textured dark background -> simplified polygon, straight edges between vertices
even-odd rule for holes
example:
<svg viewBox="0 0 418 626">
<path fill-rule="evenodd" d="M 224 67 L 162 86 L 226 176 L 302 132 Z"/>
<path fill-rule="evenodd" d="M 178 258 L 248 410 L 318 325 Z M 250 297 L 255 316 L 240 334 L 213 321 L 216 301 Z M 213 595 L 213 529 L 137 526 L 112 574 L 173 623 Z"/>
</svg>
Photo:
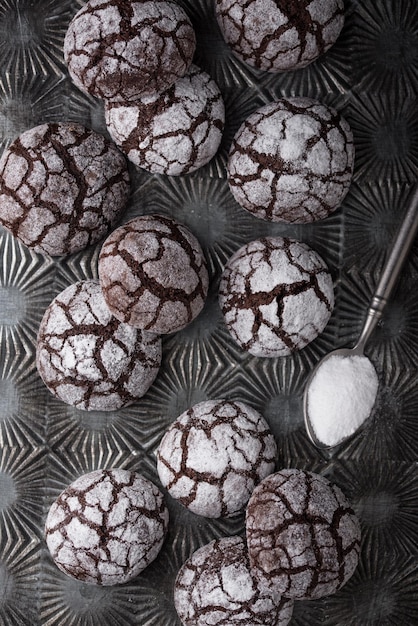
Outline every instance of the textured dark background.
<svg viewBox="0 0 418 626">
<path fill-rule="evenodd" d="M 209 165 L 189 177 L 171 178 L 152 175 L 132 169 L 133 189 L 125 221 L 136 215 L 160 210 L 184 222 L 201 239 L 211 272 L 211 291 L 205 310 L 187 330 L 164 339 L 164 365 L 153 387 L 139 403 L 114 413 L 86 413 L 70 408 L 52 397 L 43 386 L 34 367 L 34 343 L 39 322 L 47 305 L 58 292 L 76 280 L 97 276 L 97 257 L 100 245 L 61 260 L 49 260 L 33 254 L 0 229 L 0 625 L 178 626 L 172 599 L 172 586 L 178 568 L 194 549 L 216 537 L 243 532 L 243 517 L 227 521 L 211 521 L 192 515 L 170 501 L 171 522 L 168 539 L 158 559 L 133 582 L 116 588 L 96 588 L 72 581 L 53 567 L 43 541 L 42 528 L 47 510 L 58 492 L 79 475 L 94 468 L 117 466 L 138 470 L 159 484 L 155 469 L 155 450 L 166 427 L 186 408 L 201 400 L 222 397 L 246 401 L 264 414 L 277 438 L 279 449 L 277 467 L 301 467 L 320 472 L 339 484 L 352 501 L 361 520 L 363 536 L 359 568 L 341 592 L 324 600 L 297 603 L 291 626 L 415 626 L 418 622 L 418 241 L 413 248 L 398 287 L 367 349 L 383 380 L 376 411 L 367 428 L 347 444 L 328 453 L 314 449 L 305 434 L 302 415 L 302 391 L 311 366 L 330 349 L 355 341 L 389 245 L 405 209 L 405 201 L 418 175 L 418 0 L 346 0 L 346 25 L 336 45 L 321 59 L 304 69 L 275 76 L 256 72 L 234 59 L 222 41 L 213 14 L 212 0 L 181 0 L 196 29 L 198 44 L 195 62 L 208 71 L 221 87 L 226 102 L 227 126 L 219 154 Z M 353 184 L 341 208 L 327 219 L 312 225 L 294 226 L 263 223 L 245 212 L 234 201 L 225 182 L 225 162 L 232 136 L 246 116 L 262 104 L 284 95 L 308 95 L 342 110 L 352 126 L 355 138 L 356 158 Z M 326 259 L 335 279 L 337 307 L 324 333 L 304 350 L 288 358 L 265 360 L 246 355 L 233 345 L 222 324 L 216 300 L 217 282 L 226 259 L 242 244 L 266 233 L 292 236 L 310 244 Z M 102 105 L 78 91 L 68 79 L 62 56 L 62 42 L 69 21 L 83 3 L 75 0 L 0 0 L 0 151 L 23 130 L 45 121 L 75 120 L 105 133 Z"/>
</svg>

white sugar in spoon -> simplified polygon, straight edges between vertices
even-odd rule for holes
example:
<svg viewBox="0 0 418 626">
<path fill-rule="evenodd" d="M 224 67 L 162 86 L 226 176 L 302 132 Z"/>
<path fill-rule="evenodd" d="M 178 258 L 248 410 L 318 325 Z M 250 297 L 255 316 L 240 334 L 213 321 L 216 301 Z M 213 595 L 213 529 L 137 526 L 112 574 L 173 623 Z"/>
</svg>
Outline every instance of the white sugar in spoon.
<svg viewBox="0 0 418 626">
<path fill-rule="evenodd" d="M 418 228 L 418 186 L 416 186 L 410 196 L 405 216 L 396 236 L 368 310 L 359 339 L 353 348 L 343 348 L 332 351 L 319 362 L 309 376 L 304 390 L 303 403 L 305 426 L 311 441 L 319 448 L 330 448 L 340 444 L 358 431 L 370 414 L 377 396 L 378 379 L 373 365 L 364 354 L 365 346 L 381 317 L 412 245 Z"/>
</svg>

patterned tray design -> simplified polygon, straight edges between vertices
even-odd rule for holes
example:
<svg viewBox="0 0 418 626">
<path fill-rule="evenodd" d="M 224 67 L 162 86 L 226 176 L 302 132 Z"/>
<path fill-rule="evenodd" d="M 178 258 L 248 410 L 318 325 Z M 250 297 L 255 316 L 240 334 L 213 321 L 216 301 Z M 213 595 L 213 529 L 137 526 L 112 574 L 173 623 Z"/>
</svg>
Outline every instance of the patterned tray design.
<svg viewBox="0 0 418 626">
<path fill-rule="evenodd" d="M 205 310 L 187 330 L 164 339 L 164 364 L 153 386 L 140 403 L 113 413 L 87 413 L 70 408 L 52 397 L 40 381 L 34 363 L 34 341 L 43 311 L 56 294 L 75 280 L 96 277 L 99 246 L 57 261 L 33 254 L 0 230 L 0 625 L 34 626 L 179 626 L 172 600 L 172 586 L 178 568 L 193 550 L 216 537 L 243 532 L 243 516 L 225 521 L 200 519 L 169 500 L 171 520 L 168 538 L 158 559 L 131 583 L 115 588 L 94 588 L 69 579 L 53 566 L 42 537 L 43 522 L 52 500 L 71 481 L 85 471 L 116 466 L 134 469 L 158 483 L 154 452 L 166 428 L 184 409 L 201 400 L 221 397 L 246 401 L 264 414 L 278 441 L 277 467 L 301 467 L 319 472 L 336 481 L 350 498 L 361 520 L 363 535 L 360 565 L 351 580 L 339 593 L 319 601 L 298 602 L 290 626 L 415 626 L 418 622 L 418 244 L 414 245 L 399 285 L 367 349 L 383 380 L 375 416 L 366 429 L 345 445 L 330 452 L 316 450 L 306 437 L 302 416 L 302 391 L 310 369 L 329 349 L 355 341 L 390 242 L 405 209 L 405 200 L 418 175 L 418 5 L 416 0 L 346 0 L 346 25 L 336 45 L 321 59 L 302 70 L 273 76 L 250 69 L 234 58 L 222 40 L 213 15 L 213 0 L 180 0 L 195 25 L 198 43 L 195 61 L 216 79 L 226 100 L 227 124 L 219 154 L 203 169 L 190 176 L 173 178 L 151 175 L 132 167 L 133 191 L 124 220 L 157 210 L 181 220 L 199 237 L 208 259 L 212 286 Z M 356 152 L 354 180 L 342 207 L 327 220 L 303 226 L 263 223 L 241 209 L 231 197 L 224 175 L 229 144 L 240 123 L 258 106 L 282 95 L 308 95 L 343 110 L 354 131 Z M 297 355 L 279 359 L 260 359 L 246 355 L 233 345 L 223 326 L 216 299 L 218 278 L 228 256 L 247 241 L 267 233 L 294 236 L 315 248 L 329 264 L 335 280 L 337 307 L 324 333 Z M 62 41 L 70 19 L 84 2 L 79 0 L 0 0 L 0 152 L 23 130 L 45 121 L 74 120 L 106 133 L 102 105 L 78 91 L 68 78 L 62 55 Z"/>
</svg>

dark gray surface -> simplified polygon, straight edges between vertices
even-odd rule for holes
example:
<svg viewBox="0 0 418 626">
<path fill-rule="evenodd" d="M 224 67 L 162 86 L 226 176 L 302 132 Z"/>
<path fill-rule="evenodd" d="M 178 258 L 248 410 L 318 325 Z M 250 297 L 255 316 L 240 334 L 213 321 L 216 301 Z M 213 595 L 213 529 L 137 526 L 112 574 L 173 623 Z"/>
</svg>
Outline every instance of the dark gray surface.
<svg viewBox="0 0 418 626">
<path fill-rule="evenodd" d="M 227 126 L 219 154 L 208 166 L 188 177 L 172 178 L 155 176 L 133 169 L 133 192 L 124 221 L 136 215 L 160 210 L 184 222 L 199 238 L 207 255 L 211 276 L 211 291 L 205 310 L 189 328 L 164 340 L 164 365 L 154 385 L 141 402 L 114 413 L 87 413 L 67 407 L 49 395 L 38 376 L 34 364 L 35 337 L 42 313 L 55 295 L 74 280 L 97 276 L 97 257 L 100 245 L 62 260 L 48 260 L 30 252 L 0 230 L 0 624 L 9 625 L 169 626 L 178 624 L 172 601 L 172 586 L 178 568 L 194 549 L 216 537 L 243 532 L 243 518 L 218 522 L 193 516 L 169 499 L 171 518 L 169 537 L 158 559 L 129 585 L 107 589 L 96 588 L 72 581 L 53 567 L 43 542 L 42 529 L 47 510 L 57 493 L 80 474 L 96 468 L 118 466 L 137 470 L 158 483 L 155 468 L 155 449 L 166 428 L 185 408 L 201 400 L 215 398 L 240 399 L 260 410 L 269 422 L 279 445 L 277 467 L 300 467 L 318 471 L 335 481 L 352 501 L 361 521 L 363 534 L 360 564 L 351 580 L 339 593 L 323 600 L 297 603 L 291 625 L 309 626 L 415 626 L 418 622 L 418 246 L 415 242 L 399 284 L 367 349 L 383 382 L 374 419 L 357 437 L 331 452 L 315 450 L 304 431 L 302 407 L 303 386 L 313 365 L 329 350 L 356 340 L 389 246 L 404 211 L 406 198 L 418 176 L 418 6 L 415 0 L 347 0 L 346 25 L 337 43 L 325 56 L 303 70 L 277 75 L 258 73 L 235 60 L 222 41 L 212 14 L 212 0 L 181 0 L 195 25 L 198 42 L 195 60 L 217 80 L 226 100 Z M 312 225 L 296 226 L 264 223 L 244 211 L 233 200 L 225 180 L 226 155 L 234 133 L 247 115 L 260 105 L 282 95 L 305 95 L 318 98 L 344 112 L 355 135 L 356 158 L 353 184 L 341 208 L 329 218 Z M 318 339 L 293 357 L 269 360 L 247 356 L 232 343 L 223 325 L 216 300 L 217 282 L 226 259 L 242 244 L 264 234 L 292 235 L 314 247 L 329 264 L 336 284 L 336 308 L 329 325 Z M 102 104 L 76 90 L 67 76 L 60 50 L 69 19 L 83 3 L 71 0 L 0 0 L 0 150 L 22 131 L 44 121 L 75 120 L 104 133 Z"/>
</svg>

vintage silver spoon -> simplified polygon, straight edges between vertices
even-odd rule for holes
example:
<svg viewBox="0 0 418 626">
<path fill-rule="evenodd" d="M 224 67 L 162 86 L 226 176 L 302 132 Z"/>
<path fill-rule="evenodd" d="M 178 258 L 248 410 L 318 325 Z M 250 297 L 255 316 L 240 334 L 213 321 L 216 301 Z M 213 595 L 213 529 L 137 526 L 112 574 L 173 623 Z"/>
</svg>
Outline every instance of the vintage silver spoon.
<svg viewBox="0 0 418 626">
<path fill-rule="evenodd" d="M 329 353 L 317 364 L 309 376 L 304 389 L 303 406 L 305 425 L 308 435 L 317 448 L 331 448 L 342 443 L 355 434 L 351 433 L 337 442 L 332 444 L 325 443 L 319 440 L 315 432 L 310 418 L 308 398 L 310 387 L 314 378 L 318 371 L 329 358 L 336 356 L 343 357 L 364 356 L 364 350 L 367 342 L 382 316 L 385 307 L 389 299 L 414 240 L 418 227 L 418 185 L 412 192 L 409 199 L 405 216 L 394 240 L 393 244 L 367 312 L 365 320 L 358 340 L 353 348 L 340 348 Z"/>
</svg>

